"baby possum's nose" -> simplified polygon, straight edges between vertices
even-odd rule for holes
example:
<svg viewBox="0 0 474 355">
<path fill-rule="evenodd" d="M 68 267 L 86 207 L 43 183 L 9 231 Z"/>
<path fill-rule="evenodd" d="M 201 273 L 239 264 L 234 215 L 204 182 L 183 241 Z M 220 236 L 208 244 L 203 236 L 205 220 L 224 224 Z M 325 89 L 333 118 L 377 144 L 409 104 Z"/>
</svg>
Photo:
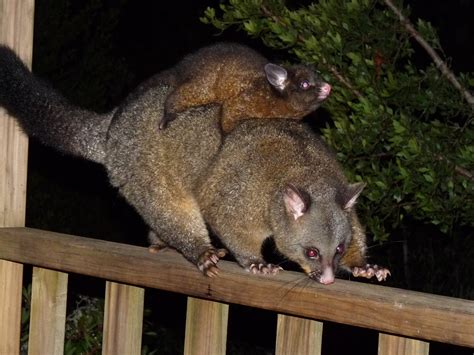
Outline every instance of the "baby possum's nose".
<svg viewBox="0 0 474 355">
<path fill-rule="evenodd" d="M 331 91 L 332 88 L 330 84 L 326 83 L 325 83 L 321 86 L 319 94 L 319 99 L 326 99 L 329 95 Z"/>
</svg>

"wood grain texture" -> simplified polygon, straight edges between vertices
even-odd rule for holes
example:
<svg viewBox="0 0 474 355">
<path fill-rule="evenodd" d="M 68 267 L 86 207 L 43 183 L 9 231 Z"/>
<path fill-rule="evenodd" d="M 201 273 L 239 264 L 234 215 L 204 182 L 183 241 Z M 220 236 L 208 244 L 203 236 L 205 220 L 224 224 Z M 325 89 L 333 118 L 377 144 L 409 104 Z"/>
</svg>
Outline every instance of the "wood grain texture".
<svg viewBox="0 0 474 355">
<path fill-rule="evenodd" d="M 297 354 L 321 355 L 322 341 L 323 324 L 324 323 L 308 319 L 279 314 L 277 324 L 277 334 L 275 351 L 276 355 Z"/>
<path fill-rule="evenodd" d="M 139 355 L 141 352 L 141 348 L 143 321 L 144 299 L 144 288 L 121 284 L 113 282 L 106 282 L 106 289 L 104 319 L 103 341 L 102 354 L 108 354 L 112 355 L 119 354 L 135 354 Z"/>
<path fill-rule="evenodd" d="M 20 348 L 21 305 L 23 267 L 21 264 L 0 260 L 0 354 L 19 354 Z"/>
<path fill-rule="evenodd" d="M 227 330 L 229 306 L 221 303 L 198 299 L 192 297 L 188 297 L 185 336 L 184 355 L 217 355 L 226 353 Z"/>
<path fill-rule="evenodd" d="M 32 291 L 30 321 L 30 329 L 28 347 L 28 355 L 40 355 L 45 354 L 56 355 L 60 355 L 64 353 L 64 343 L 66 316 L 67 294 L 68 274 L 35 267 L 33 271 Z"/>
<path fill-rule="evenodd" d="M 135 285 L 172 291 L 204 299 L 240 304 L 318 320 L 325 320 L 373 329 L 403 336 L 474 347 L 474 301 L 464 300 L 369 284 L 340 280 L 331 285 L 325 286 L 312 281 L 302 274 L 294 272 L 283 272 L 275 277 L 250 275 L 233 262 L 219 261 L 220 273 L 217 278 L 206 278 L 192 265 L 176 252 L 166 250 L 157 254 L 150 254 L 145 248 L 25 228 L 0 228 L 0 258 L 69 272 L 74 272 Z"/>
<path fill-rule="evenodd" d="M 0 227 L 24 226 L 25 217 L 27 156 L 28 142 L 26 135 L 21 131 L 14 119 L 8 116 L 4 110 L 0 108 Z M 23 269 L 22 265 L 8 262 L 0 261 L 0 354 L 18 354 L 20 349 L 21 295 Z M 9 0 L 0 0 L 0 43 L 8 45 L 14 49 L 25 62 L 31 66 L 34 11 L 34 0 L 13 1 Z"/>
<path fill-rule="evenodd" d="M 6 113 L 4 109 L 0 109 L 0 226 L 4 227 L 11 226 L 24 226 L 26 205 L 26 184 L 28 141 L 26 136 L 19 127 L 16 121 Z M 16 1 L 0 0 L 0 43 L 8 45 L 13 48 L 24 62 L 31 67 L 34 11 L 34 0 Z"/>
<path fill-rule="evenodd" d="M 407 338 L 395 336 L 381 333 L 379 336 L 378 351 L 378 355 L 429 355 L 429 343 L 422 341 L 414 339 Z"/>
</svg>

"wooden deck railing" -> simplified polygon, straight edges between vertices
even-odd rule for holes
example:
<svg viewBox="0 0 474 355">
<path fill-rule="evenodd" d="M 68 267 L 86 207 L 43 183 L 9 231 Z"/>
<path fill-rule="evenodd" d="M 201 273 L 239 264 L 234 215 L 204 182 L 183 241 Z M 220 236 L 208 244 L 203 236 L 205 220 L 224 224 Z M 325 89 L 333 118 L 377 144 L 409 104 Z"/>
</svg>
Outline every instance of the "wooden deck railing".
<svg viewBox="0 0 474 355">
<path fill-rule="evenodd" d="M 328 286 L 306 281 L 306 275 L 294 272 L 284 272 L 274 277 L 250 275 L 234 263 L 222 261 L 218 264 L 221 270 L 219 277 L 211 279 L 203 276 L 178 253 L 166 250 L 158 254 L 150 254 L 145 248 L 26 228 L 1 228 L 0 233 L 0 258 L 9 262 L 34 265 L 29 350 L 33 354 L 61 354 L 63 346 L 66 308 L 67 272 L 107 279 L 103 353 L 109 354 L 140 354 L 144 287 L 155 288 L 189 295 L 185 342 L 185 354 L 224 354 L 226 345 L 228 302 L 278 312 L 276 354 L 317 353 L 321 346 L 323 324 L 319 321 L 329 321 L 379 330 L 379 354 L 428 354 L 429 340 L 471 347 L 474 347 L 474 301 L 470 301 L 342 280 Z M 0 310 L 9 307 L 9 302 L 16 304 L 18 300 L 0 299 Z M 10 297 L 18 297 L 13 290 Z"/>
</svg>

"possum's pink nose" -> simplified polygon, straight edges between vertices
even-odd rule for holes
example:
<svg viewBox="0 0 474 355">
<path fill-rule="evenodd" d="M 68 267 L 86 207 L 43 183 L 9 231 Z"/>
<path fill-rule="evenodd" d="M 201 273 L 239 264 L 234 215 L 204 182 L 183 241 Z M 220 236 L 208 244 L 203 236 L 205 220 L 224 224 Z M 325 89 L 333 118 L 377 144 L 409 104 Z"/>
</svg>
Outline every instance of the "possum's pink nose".
<svg viewBox="0 0 474 355">
<path fill-rule="evenodd" d="M 319 280 L 322 284 L 326 285 L 334 283 L 335 279 L 334 274 L 332 267 L 326 267 L 323 272 Z"/>
<path fill-rule="evenodd" d="M 323 100 L 327 98 L 328 97 L 330 93 L 332 88 L 330 84 L 326 83 L 325 83 L 321 86 L 319 94 L 319 98 Z"/>
</svg>

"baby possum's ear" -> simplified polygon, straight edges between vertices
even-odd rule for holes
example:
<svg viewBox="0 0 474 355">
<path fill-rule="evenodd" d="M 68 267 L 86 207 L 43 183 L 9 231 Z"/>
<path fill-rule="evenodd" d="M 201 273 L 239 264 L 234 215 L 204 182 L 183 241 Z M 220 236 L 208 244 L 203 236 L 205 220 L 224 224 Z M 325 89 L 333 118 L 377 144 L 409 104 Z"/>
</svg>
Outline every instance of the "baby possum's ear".
<svg viewBox="0 0 474 355">
<path fill-rule="evenodd" d="M 288 83 L 288 73 L 285 68 L 278 65 L 271 63 L 267 63 L 264 68 L 268 82 L 276 89 L 281 92 L 284 91 Z"/>
</svg>

